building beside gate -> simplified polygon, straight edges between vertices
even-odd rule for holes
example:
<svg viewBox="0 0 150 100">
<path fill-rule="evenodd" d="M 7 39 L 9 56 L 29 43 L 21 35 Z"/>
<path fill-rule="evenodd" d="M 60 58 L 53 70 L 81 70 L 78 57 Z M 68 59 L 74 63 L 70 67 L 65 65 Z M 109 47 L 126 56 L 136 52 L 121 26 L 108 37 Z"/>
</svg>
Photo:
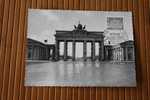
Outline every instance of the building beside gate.
<svg viewBox="0 0 150 100">
<path fill-rule="evenodd" d="M 134 41 L 130 40 L 128 41 L 126 41 L 114 46 L 113 46 L 112 50 L 113 54 L 113 60 L 122 61 L 134 61 L 135 59 L 134 43 Z"/>
<path fill-rule="evenodd" d="M 54 52 L 55 46 L 56 45 L 45 44 L 39 41 L 29 38 L 27 40 L 27 57 L 25 57 L 29 60 L 45 60 L 54 59 L 55 53 L 54 54 L 55 50 Z"/>
</svg>

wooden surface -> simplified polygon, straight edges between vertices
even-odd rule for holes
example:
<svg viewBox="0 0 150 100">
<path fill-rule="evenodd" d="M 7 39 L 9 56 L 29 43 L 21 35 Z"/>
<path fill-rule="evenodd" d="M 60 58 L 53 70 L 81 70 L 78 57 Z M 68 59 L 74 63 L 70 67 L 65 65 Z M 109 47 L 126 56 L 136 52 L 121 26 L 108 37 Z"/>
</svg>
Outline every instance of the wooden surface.
<svg viewBox="0 0 150 100">
<path fill-rule="evenodd" d="M 0 100 L 150 100 L 150 0 L 0 0 Z M 65 9 L 98 10 L 103 11 L 101 10 L 108 11 L 126 11 L 128 10 L 133 12 L 134 30 L 136 50 L 136 57 L 137 65 L 136 69 L 137 73 L 137 87 L 135 88 L 83 88 L 85 87 L 80 88 L 76 87 L 72 88 L 64 87 L 65 88 L 55 87 L 24 87 L 24 82 L 25 64 L 24 60 L 25 54 L 25 48 L 27 29 L 27 8 L 57 9 Z"/>
</svg>

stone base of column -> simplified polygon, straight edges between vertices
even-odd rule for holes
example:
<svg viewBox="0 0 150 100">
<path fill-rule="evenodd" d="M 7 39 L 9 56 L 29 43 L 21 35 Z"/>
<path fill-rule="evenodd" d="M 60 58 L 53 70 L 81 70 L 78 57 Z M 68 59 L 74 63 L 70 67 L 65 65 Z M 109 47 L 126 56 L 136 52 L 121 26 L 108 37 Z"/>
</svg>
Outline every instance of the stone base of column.
<svg viewBox="0 0 150 100">
<path fill-rule="evenodd" d="M 65 56 L 63 60 L 66 61 L 67 61 L 67 55 L 66 58 Z"/>
<path fill-rule="evenodd" d="M 93 57 L 92 61 L 96 61 L 95 57 L 94 59 Z"/>
<path fill-rule="evenodd" d="M 87 61 L 87 58 L 83 58 L 83 61 Z"/>
<path fill-rule="evenodd" d="M 67 61 L 67 55 L 66 58 L 65 56 L 63 60 L 66 61 Z"/>
</svg>

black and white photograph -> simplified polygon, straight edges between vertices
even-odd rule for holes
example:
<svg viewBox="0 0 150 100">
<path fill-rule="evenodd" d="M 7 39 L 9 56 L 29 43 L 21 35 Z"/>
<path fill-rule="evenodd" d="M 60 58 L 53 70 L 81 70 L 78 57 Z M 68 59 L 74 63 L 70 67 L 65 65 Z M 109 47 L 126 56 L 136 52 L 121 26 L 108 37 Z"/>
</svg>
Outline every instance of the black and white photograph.
<svg viewBox="0 0 150 100">
<path fill-rule="evenodd" d="M 67 86 L 104 87 L 135 87 L 136 84 L 135 48 L 132 16 L 132 12 L 128 11 L 92 11 L 70 10 L 57 10 L 35 9 L 28 9 L 27 36 L 26 51 L 26 55 L 25 62 L 26 60 L 25 73 L 25 86 Z"/>
</svg>

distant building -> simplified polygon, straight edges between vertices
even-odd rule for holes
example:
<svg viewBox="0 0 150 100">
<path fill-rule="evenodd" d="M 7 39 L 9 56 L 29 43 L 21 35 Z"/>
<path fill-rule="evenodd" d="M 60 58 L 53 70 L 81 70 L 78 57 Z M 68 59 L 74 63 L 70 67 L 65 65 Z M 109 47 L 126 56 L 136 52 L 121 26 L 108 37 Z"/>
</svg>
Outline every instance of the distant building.
<svg viewBox="0 0 150 100">
<path fill-rule="evenodd" d="M 131 41 L 126 41 L 121 43 L 118 45 L 113 46 L 112 51 L 113 55 L 112 53 L 113 57 L 113 60 L 122 61 L 134 61 L 135 59 L 134 43 L 134 41 L 133 41 L 129 40 Z"/>
<path fill-rule="evenodd" d="M 54 52 L 55 46 L 56 45 L 51 45 L 45 44 L 39 41 L 28 38 L 27 43 L 28 41 L 27 48 L 28 46 L 27 51 L 27 59 L 30 60 L 45 60 L 54 59 L 55 53 L 54 54 L 55 50 Z"/>
</svg>

